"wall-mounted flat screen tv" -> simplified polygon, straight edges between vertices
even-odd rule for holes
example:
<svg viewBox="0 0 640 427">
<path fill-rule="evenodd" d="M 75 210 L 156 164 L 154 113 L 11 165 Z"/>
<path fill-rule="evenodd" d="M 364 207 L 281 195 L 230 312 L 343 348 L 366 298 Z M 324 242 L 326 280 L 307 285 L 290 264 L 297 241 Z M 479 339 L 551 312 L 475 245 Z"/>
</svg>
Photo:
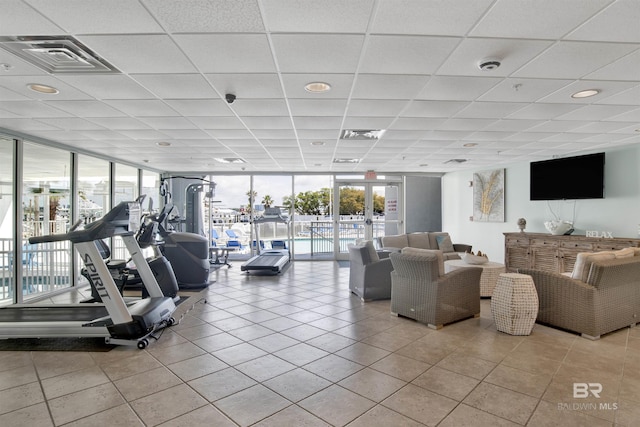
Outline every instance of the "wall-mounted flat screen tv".
<svg viewBox="0 0 640 427">
<path fill-rule="evenodd" d="M 585 199 L 595 199 L 604 198 L 604 183 L 605 153 L 592 154 L 534 162 L 530 163 L 530 200 L 562 200 Z"/>
</svg>

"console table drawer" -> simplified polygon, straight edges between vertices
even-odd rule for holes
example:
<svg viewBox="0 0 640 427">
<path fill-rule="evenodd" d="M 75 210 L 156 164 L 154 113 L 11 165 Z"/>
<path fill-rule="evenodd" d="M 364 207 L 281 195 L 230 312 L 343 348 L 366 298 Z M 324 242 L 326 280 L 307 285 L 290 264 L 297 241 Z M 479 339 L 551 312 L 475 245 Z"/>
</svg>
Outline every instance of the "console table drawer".
<svg viewBox="0 0 640 427">
<path fill-rule="evenodd" d="M 575 242 L 567 241 L 562 241 L 564 242 L 560 242 L 560 247 L 563 248 L 581 250 L 587 252 L 591 252 L 594 248 L 594 244 L 591 242 L 587 242 L 573 241 Z"/>
</svg>

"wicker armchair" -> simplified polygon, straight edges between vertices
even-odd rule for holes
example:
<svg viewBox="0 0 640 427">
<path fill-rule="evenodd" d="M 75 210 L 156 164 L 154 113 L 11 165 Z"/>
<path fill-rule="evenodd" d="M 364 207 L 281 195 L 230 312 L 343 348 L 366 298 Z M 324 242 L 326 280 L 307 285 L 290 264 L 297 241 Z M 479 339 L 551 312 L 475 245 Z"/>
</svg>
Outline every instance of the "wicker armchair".
<svg viewBox="0 0 640 427">
<path fill-rule="evenodd" d="M 480 277 L 483 269 L 476 267 L 459 269 L 440 276 L 437 256 L 433 254 L 423 255 L 415 255 L 400 253 L 391 253 L 390 258 L 394 269 L 391 275 L 392 284 L 391 299 L 391 310 L 393 314 L 411 318 L 423 323 L 434 329 L 440 329 L 443 325 L 471 317 L 478 317 L 480 313 Z"/>
<path fill-rule="evenodd" d="M 539 307 L 537 322 L 579 333 L 585 338 L 596 339 L 601 335 L 628 326 L 633 326 L 640 321 L 640 257 L 636 257 L 598 261 L 592 263 L 586 282 L 555 273 L 526 269 L 518 269 L 520 273 L 532 276 L 538 295 Z"/>
<path fill-rule="evenodd" d="M 387 299 L 391 298 L 391 280 L 390 273 L 393 267 L 389 258 L 385 258 L 381 259 L 373 246 L 372 242 L 368 241 L 361 245 L 348 245 L 350 265 L 350 270 L 349 285 L 350 291 L 358 296 L 364 301 Z"/>
</svg>

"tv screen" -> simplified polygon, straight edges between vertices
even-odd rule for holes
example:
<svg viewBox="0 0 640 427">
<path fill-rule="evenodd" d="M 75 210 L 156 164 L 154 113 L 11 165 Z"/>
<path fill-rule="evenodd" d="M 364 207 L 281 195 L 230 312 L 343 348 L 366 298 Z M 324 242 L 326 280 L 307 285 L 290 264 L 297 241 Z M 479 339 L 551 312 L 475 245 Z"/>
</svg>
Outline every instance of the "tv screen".
<svg viewBox="0 0 640 427">
<path fill-rule="evenodd" d="M 530 200 L 550 200 L 593 199 L 604 198 L 604 176 L 605 152 L 586 155 L 535 162 L 530 163 Z"/>
</svg>

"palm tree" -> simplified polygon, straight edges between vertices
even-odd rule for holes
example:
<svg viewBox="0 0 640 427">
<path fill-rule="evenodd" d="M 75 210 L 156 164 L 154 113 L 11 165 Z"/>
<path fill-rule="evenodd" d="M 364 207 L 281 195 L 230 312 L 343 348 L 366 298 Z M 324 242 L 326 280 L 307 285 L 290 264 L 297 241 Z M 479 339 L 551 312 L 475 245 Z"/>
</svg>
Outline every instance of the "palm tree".
<svg viewBox="0 0 640 427">
<path fill-rule="evenodd" d="M 269 195 L 265 195 L 262 200 L 261 202 L 265 207 L 266 208 L 270 208 L 273 202 L 273 200 L 271 196 Z"/>
</svg>

